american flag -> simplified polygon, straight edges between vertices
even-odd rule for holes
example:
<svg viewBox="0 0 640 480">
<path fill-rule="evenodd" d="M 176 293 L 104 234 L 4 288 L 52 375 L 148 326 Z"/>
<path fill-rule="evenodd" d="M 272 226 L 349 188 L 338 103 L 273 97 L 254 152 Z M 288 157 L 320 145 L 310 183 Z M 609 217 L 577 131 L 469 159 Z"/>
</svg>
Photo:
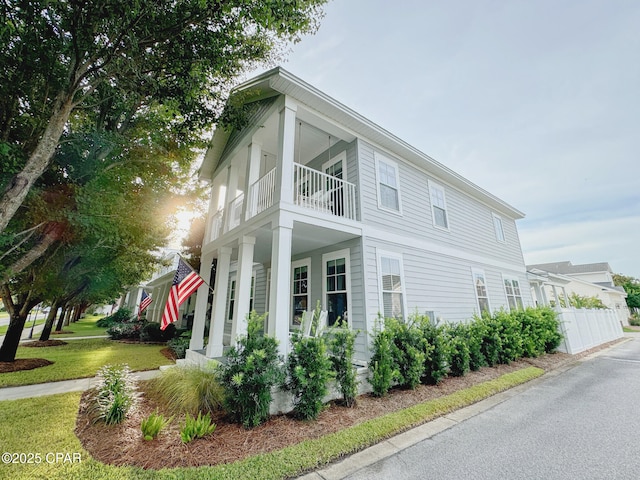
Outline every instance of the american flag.
<svg viewBox="0 0 640 480">
<path fill-rule="evenodd" d="M 138 318 L 139 320 L 140 316 L 145 309 L 151 304 L 152 300 L 152 299 L 147 292 L 143 289 L 141 295 L 141 299 L 138 312 Z"/>
<path fill-rule="evenodd" d="M 161 330 L 165 330 L 170 323 L 174 323 L 178 318 L 178 310 L 180 305 L 204 283 L 204 280 L 196 273 L 180 257 L 178 265 L 169 294 L 161 322 Z"/>
</svg>

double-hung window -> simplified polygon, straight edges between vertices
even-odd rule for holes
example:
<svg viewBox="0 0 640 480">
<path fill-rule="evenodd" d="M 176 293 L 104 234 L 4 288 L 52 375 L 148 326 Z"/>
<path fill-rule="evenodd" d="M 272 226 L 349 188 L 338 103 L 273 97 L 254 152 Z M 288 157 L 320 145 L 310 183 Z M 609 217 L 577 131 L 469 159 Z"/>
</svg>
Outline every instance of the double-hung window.
<svg viewBox="0 0 640 480">
<path fill-rule="evenodd" d="M 379 208 L 400 213 L 401 211 L 399 183 L 399 174 L 398 165 L 394 162 L 376 152 L 375 157 L 377 179 L 378 201 Z"/>
<path fill-rule="evenodd" d="M 505 291 L 508 303 L 510 310 L 523 309 L 523 302 L 518 278 L 503 276 Z"/>
<path fill-rule="evenodd" d="M 293 297 L 292 299 L 293 309 L 291 326 L 300 326 L 302 322 L 302 314 L 310 308 L 310 258 L 295 262 L 292 263 L 292 289 Z"/>
<path fill-rule="evenodd" d="M 378 254 L 378 260 L 380 276 L 380 284 L 382 311 L 385 318 L 404 318 L 405 314 L 405 300 L 402 261 L 401 255 L 380 251 Z"/>
<path fill-rule="evenodd" d="M 433 222 L 434 226 L 444 229 L 449 229 L 449 222 L 446 203 L 445 192 L 443 187 L 433 182 L 429 181 L 428 184 L 430 194 Z"/>
<path fill-rule="evenodd" d="M 487 286 L 486 279 L 484 271 L 477 269 L 473 269 L 472 272 L 473 281 L 477 299 L 479 311 L 481 314 L 484 312 L 490 313 L 490 309 Z"/>
<path fill-rule="evenodd" d="M 494 227 L 496 238 L 499 242 L 505 242 L 505 237 L 502 218 L 496 214 L 492 214 Z"/>
<path fill-rule="evenodd" d="M 323 304 L 327 312 L 327 326 L 334 326 L 338 320 L 348 322 L 348 311 L 350 291 L 350 253 L 349 249 L 345 249 L 338 251 L 324 254 L 322 258 L 323 264 L 323 276 L 324 280 L 323 291 L 324 300 Z"/>
</svg>

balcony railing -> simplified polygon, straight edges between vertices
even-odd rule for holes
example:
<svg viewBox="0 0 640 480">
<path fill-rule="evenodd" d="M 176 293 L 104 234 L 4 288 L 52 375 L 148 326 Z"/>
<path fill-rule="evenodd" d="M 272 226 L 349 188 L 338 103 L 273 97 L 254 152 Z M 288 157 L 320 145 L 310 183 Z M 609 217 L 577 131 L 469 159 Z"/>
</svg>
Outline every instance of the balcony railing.
<svg viewBox="0 0 640 480">
<path fill-rule="evenodd" d="M 223 218 L 223 213 L 225 212 L 221 209 L 211 218 L 210 225 L 210 242 L 218 238 L 222 232 Z"/>
<path fill-rule="evenodd" d="M 242 193 L 229 203 L 229 211 L 228 226 L 227 231 L 229 231 L 236 227 L 240 225 L 242 215 L 242 211 L 244 200 L 244 193 Z"/>
<path fill-rule="evenodd" d="M 294 203 L 299 206 L 353 220 L 356 220 L 355 195 L 355 185 L 343 180 L 299 164 L 294 164 Z"/>
<path fill-rule="evenodd" d="M 276 169 L 274 168 L 266 174 L 252 185 L 251 186 L 249 192 L 249 202 L 247 212 L 247 218 L 250 218 L 258 214 L 272 206 L 274 202 L 274 198 L 276 174 Z"/>
</svg>

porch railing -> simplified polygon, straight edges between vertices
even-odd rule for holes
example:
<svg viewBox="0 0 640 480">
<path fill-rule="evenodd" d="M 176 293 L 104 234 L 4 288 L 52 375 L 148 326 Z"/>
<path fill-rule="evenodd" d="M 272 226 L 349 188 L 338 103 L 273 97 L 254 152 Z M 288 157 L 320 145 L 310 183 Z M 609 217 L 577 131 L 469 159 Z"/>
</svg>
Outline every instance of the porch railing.
<svg viewBox="0 0 640 480">
<path fill-rule="evenodd" d="M 242 215 L 242 211 L 244 200 L 244 192 L 239 195 L 233 200 L 229 204 L 229 212 L 228 227 L 228 231 L 240 225 Z"/>
<path fill-rule="evenodd" d="M 272 206 L 274 202 L 275 185 L 276 175 L 276 169 L 274 168 L 266 174 L 252 185 L 249 190 L 249 202 L 247 212 L 247 218 L 250 218 L 258 214 Z"/>
<path fill-rule="evenodd" d="M 294 204 L 317 211 L 355 220 L 356 216 L 355 199 L 355 185 L 343 180 L 299 164 L 294 164 Z"/>
<path fill-rule="evenodd" d="M 222 232 L 223 218 L 223 213 L 224 213 L 223 209 L 219 209 L 216 213 L 210 220 L 210 242 L 218 238 Z"/>
</svg>

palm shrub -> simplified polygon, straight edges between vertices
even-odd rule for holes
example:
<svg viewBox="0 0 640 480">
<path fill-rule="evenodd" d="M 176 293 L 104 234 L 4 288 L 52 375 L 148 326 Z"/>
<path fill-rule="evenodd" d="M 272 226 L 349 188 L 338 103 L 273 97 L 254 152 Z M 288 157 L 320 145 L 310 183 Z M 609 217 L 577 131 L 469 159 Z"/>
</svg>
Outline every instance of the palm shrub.
<svg viewBox="0 0 640 480">
<path fill-rule="evenodd" d="M 447 371 L 447 345 L 444 333 L 443 327 L 433 323 L 428 316 L 422 316 L 417 318 L 418 324 L 421 330 L 424 341 L 424 349 L 425 353 L 423 374 L 421 379 L 422 383 L 434 385 L 438 384 L 446 375 Z"/>
<path fill-rule="evenodd" d="M 217 364 L 212 361 L 206 366 L 193 365 L 177 366 L 162 371 L 160 375 L 150 381 L 150 390 L 156 395 L 163 399 L 170 411 L 175 414 L 184 413 L 190 413 L 194 415 L 202 411 L 214 411 L 222 408 L 224 401 L 224 389 L 220 381 Z"/>
<path fill-rule="evenodd" d="M 211 417 L 209 412 L 203 416 L 200 412 L 197 417 L 193 417 L 187 413 L 185 423 L 180 432 L 182 443 L 188 443 L 197 438 L 202 438 L 213 433 L 216 427 L 216 424 L 211 422 Z"/>
<path fill-rule="evenodd" d="M 372 349 L 373 351 L 369 366 L 370 375 L 369 379 L 373 392 L 374 396 L 381 397 L 385 396 L 390 389 L 394 381 L 398 378 L 399 374 L 394 362 L 392 352 L 392 346 L 393 342 L 392 333 L 384 327 L 380 320 L 377 327 L 372 333 Z"/>
<path fill-rule="evenodd" d="M 299 332 L 293 332 L 291 339 L 292 349 L 288 356 L 286 369 L 287 375 L 282 387 L 293 394 L 294 413 L 298 418 L 306 420 L 316 419 L 324 407 L 323 398 L 328 392 L 327 383 L 332 375 L 331 362 L 327 356 L 327 350 L 324 339 L 320 337 L 305 337 Z"/>
<path fill-rule="evenodd" d="M 446 327 L 446 331 L 449 355 L 449 374 L 452 376 L 463 376 L 470 370 L 470 356 L 469 347 L 467 342 L 468 328 L 466 324 L 457 324 Z"/>
<path fill-rule="evenodd" d="M 161 414 L 157 412 L 152 412 L 149 416 L 142 420 L 141 425 L 141 429 L 143 436 L 144 440 L 149 441 L 155 439 L 163 428 L 172 421 L 173 417 L 167 419 Z"/>
<path fill-rule="evenodd" d="M 269 416 L 269 407 L 272 399 L 271 388 L 280 384 L 284 381 L 284 372 L 280 365 L 281 361 L 278 355 L 278 343 L 276 339 L 262 334 L 265 315 L 260 316 L 253 310 L 248 316 L 247 335 L 240 337 L 236 345 L 231 348 L 227 355 L 227 363 L 220 366 L 220 378 L 225 390 L 225 408 L 233 420 L 241 424 L 246 428 L 252 428 L 266 421 Z"/>
<path fill-rule="evenodd" d="M 343 322 L 331 330 L 329 337 L 329 350 L 331 354 L 330 358 L 335 376 L 337 386 L 342 396 L 343 402 L 345 406 L 350 407 L 354 405 L 358 391 L 357 370 L 353 363 L 353 359 L 355 350 L 355 340 L 360 331 L 355 331 L 351 330 L 346 322 Z"/>
<path fill-rule="evenodd" d="M 425 368 L 425 344 L 422 332 L 413 319 L 407 322 L 400 321 L 395 319 L 387 319 L 384 326 L 390 331 L 393 341 L 391 349 L 396 369 L 399 373 L 398 378 L 398 383 L 405 388 L 414 389 L 419 385 Z"/>
<path fill-rule="evenodd" d="M 129 412 L 135 405 L 138 398 L 138 394 L 135 381 L 128 365 L 105 365 L 97 372 L 96 379 L 96 385 L 93 396 L 94 403 L 93 408 L 96 420 L 101 420 L 108 424 L 117 424 L 122 422 L 126 417 Z"/>
</svg>

